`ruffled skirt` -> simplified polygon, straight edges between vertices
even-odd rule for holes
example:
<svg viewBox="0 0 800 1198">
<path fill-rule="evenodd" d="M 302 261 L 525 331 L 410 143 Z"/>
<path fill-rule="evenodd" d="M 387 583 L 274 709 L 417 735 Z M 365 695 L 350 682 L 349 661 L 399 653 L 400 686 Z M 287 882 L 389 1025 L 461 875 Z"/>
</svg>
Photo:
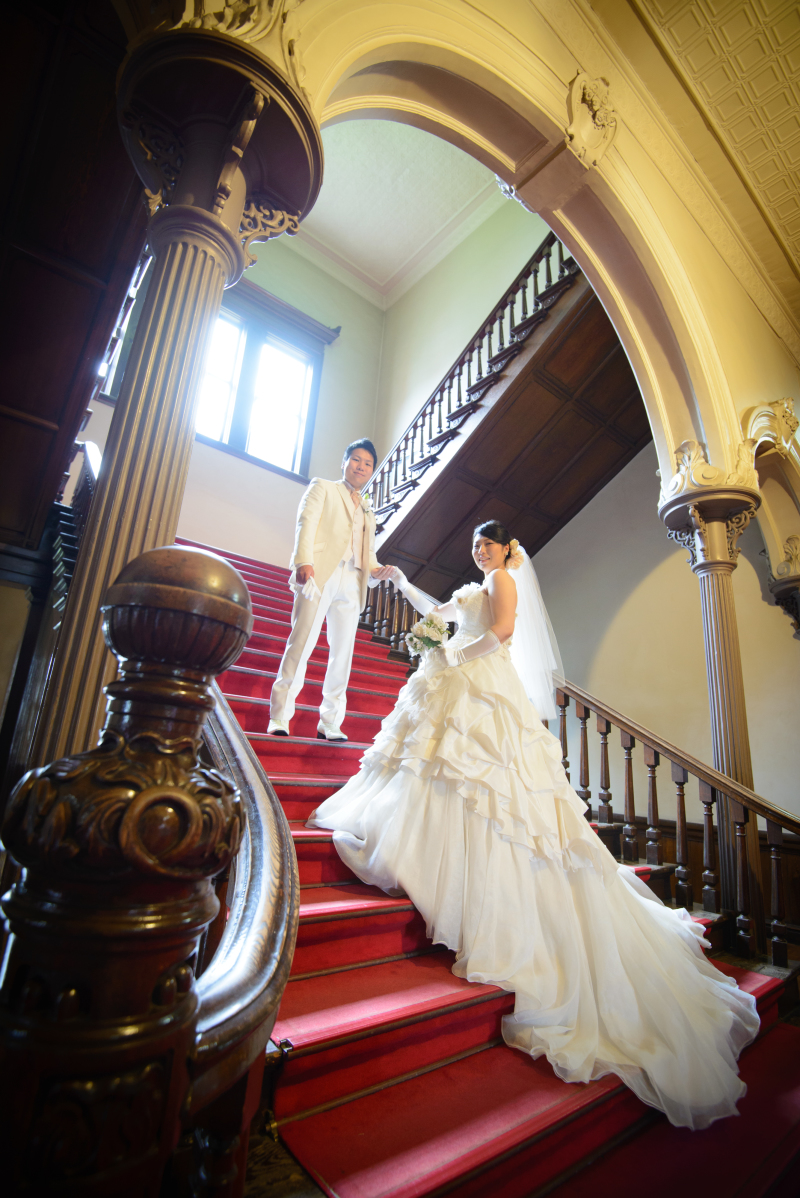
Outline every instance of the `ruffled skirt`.
<svg viewBox="0 0 800 1198">
<path fill-rule="evenodd" d="M 614 1072 L 645 1102 L 664 1111 L 673 1124 L 697 1128 L 734 1113 L 745 1088 L 738 1076 L 737 1057 L 759 1030 L 755 1001 L 705 960 L 701 927 L 683 910 L 668 909 L 627 868 L 619 866 L 584 819 L 585 806 L 565 779 L 559 743 L 536 716 L 504 648 L 454 669 L 421 668 L 406 685 L 354 778 L 313 813 L 309 824 L 332 829 L 338 854 L 361 880 L 393 894 L 407 894 L 425 919 L 429 937 L 457 952 L 453 973 L 477 983 L 492 983 L 515 993 L 515 1013 L 502 1020 L 505 1042 L 536 1057 L 545 1054 L 559 1077 L 568 1082 L 586 1082 Z"/>
</svg>

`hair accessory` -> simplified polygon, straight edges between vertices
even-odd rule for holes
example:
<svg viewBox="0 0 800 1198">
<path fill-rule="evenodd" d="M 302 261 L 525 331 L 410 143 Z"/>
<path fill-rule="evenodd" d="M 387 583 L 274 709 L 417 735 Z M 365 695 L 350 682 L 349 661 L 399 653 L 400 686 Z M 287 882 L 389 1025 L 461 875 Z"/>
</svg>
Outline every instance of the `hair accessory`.
<svg viewBox="0 0 800 1198">
<path fill-rule="evenodd" d="M 507 568 L 513 570 L 519 569 L 522 564 L 524 559 L 523 552 L 520 548 L 518 539 L 512 539 L 509 543 L 509 549 L 510 551 L 505 563 Z"/>
</svg>

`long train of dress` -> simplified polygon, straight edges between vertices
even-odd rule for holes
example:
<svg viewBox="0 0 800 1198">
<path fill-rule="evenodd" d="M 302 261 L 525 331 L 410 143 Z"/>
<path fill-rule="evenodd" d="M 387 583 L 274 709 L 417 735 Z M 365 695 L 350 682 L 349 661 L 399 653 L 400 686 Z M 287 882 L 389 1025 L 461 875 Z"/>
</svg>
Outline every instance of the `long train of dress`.
<svg viewBox="0 0 800 1198">
<path fill-rule="evenodd" d="M 684 911 L 665 907 L 631 871 L 617 863 L 585 820 L 583 803 L 570 786 L 561 763 L 560 744 L 535 714 L 504 646 L 457 668 L 437 668 L 430 657 L 404 687 L 356 776 L 312 814 L 309 825 L 333 829 L 336 851 L 359 878 L 392 894 L 406 893 L 425 918 L 430 939 L 456 950 L 455 975 L 515 992 L 515 1012 L 502 1020 L 505 1042 L 537 1057 L 545 1053 L 557 1074 L 566 1082 L 585 1082 L 614 1072 L 645 1102 L 664 1111 L 673 1124 L 697 1128 L 734 1113 L 744 1090 L 735 1061 L 760 1026 L 754 1000 L 705 960 L 701 927 Z M 474 584 L 455 594 L 460 626 L 452 644 L 471 642 L 492 623 L 488 596 Z"/>
</svg>

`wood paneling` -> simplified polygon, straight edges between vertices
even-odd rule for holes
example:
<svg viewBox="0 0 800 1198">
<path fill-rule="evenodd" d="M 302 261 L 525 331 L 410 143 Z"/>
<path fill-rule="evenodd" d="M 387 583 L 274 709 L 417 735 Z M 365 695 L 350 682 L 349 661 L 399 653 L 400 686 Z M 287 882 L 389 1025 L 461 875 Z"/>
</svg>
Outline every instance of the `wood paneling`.
<svg viewBox="0 0 800 1198">
<path fill-rule="evenodd" d="M 51 0 L 49 4 L 18 6 L 4 29 L 0 59 L 4 83 L 4 160 L 9 175 L 0 220 L 0 375 L 4 383 L 0 400 L 0 541 L 29 548 L 38 546 L 49 509 L 59 489 L 72 446 L 143 243 L 145 224 L 140 185 L 125 151 L 116 125 L 115 76 L 125 52 L 125 37 L 110 0 Z"/>
<path fill-rule="evenodd" d="M 533 555 L 651 440 L 650 428 L 634 376 L 611 323 L 585 279 L 580 279 L 549 313 L 545 334 L 531 349 L 522 367 L 417 503 L 410 497 L 408 516 L 381 547 L 380 560 L 399 564 L 414 582 L 439 598 L 467 579 L 478 576 L 470 554 L 472 528 L 489 518 L 502 520 Z"/>
</svg>

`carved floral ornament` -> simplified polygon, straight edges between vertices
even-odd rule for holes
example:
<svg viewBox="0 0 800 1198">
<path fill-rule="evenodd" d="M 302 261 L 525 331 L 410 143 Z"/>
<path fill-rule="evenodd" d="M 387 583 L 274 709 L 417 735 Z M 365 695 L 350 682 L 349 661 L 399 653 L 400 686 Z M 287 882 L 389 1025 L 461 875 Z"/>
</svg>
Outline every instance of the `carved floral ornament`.
<svg viewBox="0 0 800 1198">
<path fill-rule="evenodd" d="M 688 563 L 693 568 L 710 560 L 708 533 L 707 525 L 697 505 L 693 503 L 688 510 L 690 526 L 679 529 L 668 529 L 668 537 L 689 551 Z M 756 513 L 756 504 L 750 504 L 747 508 L 731 516 L 726 522 L 726 529 L 728 558 L 733 564 L 737 561 L 740 551 L 738 543 L 740 537 Z"/>
<path fill-rule="evenodd" d="M 756 443 L 751 437 L 738 444 L 736 468 L 730 472 L 710 464 L 702 447 L 698 442 L 691 440 L 684 441 L 675 451 L 676 472 L 662 490 L 661 504 L 687 491 L 728 486 L 758 491 L 759 485 L 754 463 Z"/>
<path fill-rule="evenodd" d="M 794 402 L 792 398 L 786 397 L 777 401 L 751 408 L 742 415 L 742 427 L 745 438 L 753 441 L 755 447 L 764 442 L 772 444 L 781 456 L 788 456 L 800 423 L 794 411 Z"/>
<path fill-rule="evenodd" d="M 569 121 L 566 131 L 566 143 L 570 150 L 588 167 L 597 165 L 613 142 L 617 129 L 617 116 L 609 98 L 609 82 L 601 77 L 593 80 L 587 73 L 579 73 L 571 83 L 567 101 Z"/>
</svg>

